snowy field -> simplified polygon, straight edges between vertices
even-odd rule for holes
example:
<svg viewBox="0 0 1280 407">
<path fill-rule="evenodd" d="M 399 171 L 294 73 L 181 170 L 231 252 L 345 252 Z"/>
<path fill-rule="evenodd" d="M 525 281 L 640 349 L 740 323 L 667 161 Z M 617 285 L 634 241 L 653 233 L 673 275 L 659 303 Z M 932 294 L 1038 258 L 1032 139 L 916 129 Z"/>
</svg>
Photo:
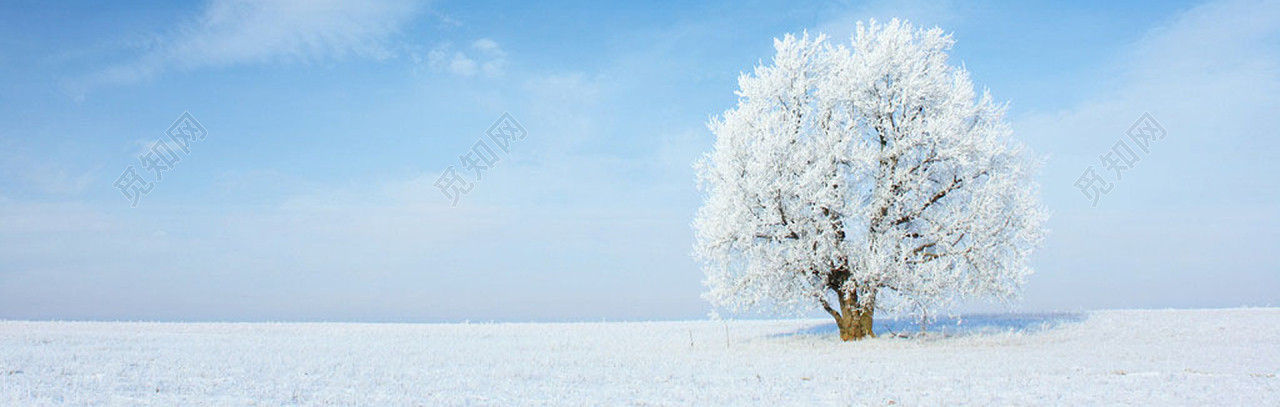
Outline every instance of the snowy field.
<svg viewBox="0 0 1280 407">
<path fill-rule="evenodd" d="M 941 321 L 933 327 L 949 333 L 912 338 L 882 337 L 857 343 L 840 343 L 828 320 L 772 321 L 530 324 L 259 324 L 0 322 L 0 405 L 547 405 L 815 405 L 1079 405 L 1117 404 L 1176 405 L 1280 405 L 1280 309 L 1108 311 L 1085 314 L 990 316 Z M 888 321 L 876 331 L 916 329 L 907 324 Z"/>
</svg>

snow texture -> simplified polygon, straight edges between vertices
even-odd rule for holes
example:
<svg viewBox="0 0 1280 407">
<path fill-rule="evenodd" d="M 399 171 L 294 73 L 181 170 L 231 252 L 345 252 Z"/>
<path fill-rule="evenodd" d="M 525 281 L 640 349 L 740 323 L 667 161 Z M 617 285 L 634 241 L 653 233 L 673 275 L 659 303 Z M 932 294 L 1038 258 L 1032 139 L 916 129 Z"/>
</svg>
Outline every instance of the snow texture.
<svg viewBox="0 0 1280 407">
<path fill-rule="evenodd" d="M 932 328 L 946 333 L 900 339 L 887 333 L 915 330 L 910 324 L 884 319 L 876 328 L 882 337 L 856 342 L 839 342 L 827 320 L 717 321 L 613 323 L 425 324 L 0 322 L 0 405 L 618 405 L 1207 405 L 1280 405 L 1280 309 L 1102 311 L 1089 314 L 997 315 L 938 321 Z"/>
</svg>

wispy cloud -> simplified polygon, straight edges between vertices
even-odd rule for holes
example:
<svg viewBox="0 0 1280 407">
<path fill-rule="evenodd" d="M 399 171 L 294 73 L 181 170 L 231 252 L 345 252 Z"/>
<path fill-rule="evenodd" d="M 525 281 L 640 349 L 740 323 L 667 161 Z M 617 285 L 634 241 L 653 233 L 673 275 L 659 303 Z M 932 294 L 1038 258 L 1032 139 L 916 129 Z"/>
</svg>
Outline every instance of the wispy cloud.
<svg viewBox="0 0 1280 407">
<path fill-rule="evenodd" d="M 483 38 L 473 42 L 469 47 L 462 49 L 455 49 L 452 43 L 448 42 L 441 43 L 428 52 L 425 63 L 434 71 L 443 72 L 465 77 L 480 76 L 491 78 L 500 77 L 505 73 L 506 61 L 506 53 L 494 40 Z"/>
<path fill-rule="evenodd" d="M 6 181 L 14 182 L 13 186 L 22 186 L 14 189 L 29 189 L 46 195 L 73 196 L 84 192 L 96 178 L 97 173 L 101 168 L 87 168 L 82 165 L 45 159 L 41 159 L 25 145 L 0 134 L 0 184 Z M 4 191 L 10 193 L 15 191 Z"/>
<path fill-rule="evenodd" d="M 437 18 L 438 22 L 437 27 L 444 29 L 449 29 L 461 27 L 465 24 L 463 22 L 439 11 L 433 11 L 429 14 Z"/>
<path fill-rule="evenodd" d="M 1275 141 L 1258 136 L 1274 133 L 1280 121 L 1274 112 L 1280 109 L 1280 100 L 1273 95 L 1280 90 L 1280 52 L 1280 7 L 1273 3 L 1241 0 L 1211 2 L 1189 10 L 1176 18 L 1149 31 L 1141 40 L 1129 47 L 1116 63 L 1117 77 L 1097 80 L 1119 80 L 1114 88 L 1062 111 L 1032 113 L 1014 124 L 1031 141 L 1055 148 L 1060 163 L 1070 163 L 1070 171 L 1058 175 L 1063 178 L 1049 181 L 1069 185 L 1083 167 L 1095 163 L 1100 149 L 1106 149 L 1143 111 L 1149 111 L 1169 129 L 1171 141 L 1161 149 L 1161 154 L 1143 165 L 1168 165 L 1170 170 L 1204 166 L 1182 177 L 1150 180 L 1179 190 L 1191 182 L 1220 184 L 1245 181 L 1241 179 L 1206 177 L 1211 174 L 1226 175 L 1225 168 L 1272 165 L 1262 156 Z M 1155 194 L 1143 197 L 1165 201 L 1176 198 L 1202 200 L 1213 196 Z M 1219 197 L 1253 188 L 1229 188 Z M 1067 188 L 1073 198 L 1080 192 Z"/>
<path fill-rule="evenodd" d="M 195 17 L 175 22 L 174 26 L 160 35 L 152 47 L 119 63 L 107 66 L 70 83 L 73 92 L 82 94 L 98 87 L 128 84 L 149 80 L 166 72 L 263 63 L 304 63 L 354 57 L 384 59 L 393 55 L 390 38 L 418 12 L 419 3 L 411 0 L 396 0 L 372 2 L 349 0 L 213 0 Z"/>
<path fill-rule="evenodd" d="M 1116 86 L 1068 109 L 1030 114 L 1012 123 L 1017 133 L 1040 151 L 1053 152 L 1041 178 L 1047 200 L 1056 203 L 1051 244 L 1042 252 L 1041 273 L 1030 282 L 1028 296 L 1050 306 L 1061 306 L 1069 300 L 1036 292 L 1079 292 L 1097 307 L 1140 306 L 1158 301 L 1159 293 L 1195 293 L 1179 300 L 1163 299 L 1176 306 L 1232 305 L 1273 301 L 1280 279 L 1275 278 L 1276 262 L 1265 247 L 1274 247 L 1279 239 L 1275 210 L 1280 182 L 1272 175 L 1280 172 L 1276 157 L 1280 144 L 1272 136 L 1280 125 L 1280 100 L 1275 97 L 1280 88 L 1280 7 L 1274 2 L 1227 0 L 1202 4 L 1153 29 L 1126 50 L 1116 64 L 1117 78 L 1101 77 L 1095 80 L 1117 80 Z M 1101 167 L 1099 155 L 1123 137 L 1127 128 L 1144 112 L 1149 112 L 1168 129 L 1168 137 L 1153 147 L 1095 208 L 1072 184 L 1088 166 Z M 1106 280 L 1107 289 L 1099 291 L 1096 282 Z"/>
</svg>

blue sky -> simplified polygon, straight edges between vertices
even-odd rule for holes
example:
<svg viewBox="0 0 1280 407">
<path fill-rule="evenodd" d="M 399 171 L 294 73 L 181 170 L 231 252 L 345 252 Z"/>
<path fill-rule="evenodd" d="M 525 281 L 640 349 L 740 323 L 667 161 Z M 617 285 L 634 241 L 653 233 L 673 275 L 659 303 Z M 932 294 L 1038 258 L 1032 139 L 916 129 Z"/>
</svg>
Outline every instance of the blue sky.
<svg viewBox="0 0 1280 407">
<path fill-rule="evenodd" d="M 955 32 L 954 63 L 966 66 L 977 83 L 1009 102 L 1016 136 L 1047 157 L 1040 180 L 1052 230 L 1017 310 L 1069 310 L 1126 307 L 1209 307 L 1280 305 L 1280 199 L 1277 130 L 1280 118 L 1280 4 L 1273 1 L 1163 2 L 748 2 L 562 3 L 287 1 L 216 0 L 207 2 L 4 2 L 0 16 L 0 318 L 41 319 L 446 321 L 471 320 L 570 320 L 699 318 L 707 314 L 689 224 L 700 200 L 690 163 L 712 144 L 703 123 L 734 104 L 737 75 L 771 56 L 772 38 L 809 29 L 844 41 L 856 20 L 901 18 Z M 112 184 L 186 110 L 209 131 L 134 208 Z M 1146 111 L 1169 132 L 1094 207 L 1072 183 Z M 431 185 L 505 111 L 529 131 L 455 206 Z"/>
</svg>

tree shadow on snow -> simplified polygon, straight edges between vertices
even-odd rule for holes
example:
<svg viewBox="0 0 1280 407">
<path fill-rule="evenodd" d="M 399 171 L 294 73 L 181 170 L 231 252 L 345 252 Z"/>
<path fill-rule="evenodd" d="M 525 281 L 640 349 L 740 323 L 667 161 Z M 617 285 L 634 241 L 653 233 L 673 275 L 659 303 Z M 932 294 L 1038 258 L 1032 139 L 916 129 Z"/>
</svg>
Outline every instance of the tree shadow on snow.
<svg viewBox="0 0 1280 407">
<path fill-rule="evenodd" d="M 942 336 L 946 337 L 996 333 L 1032 333 L 1050 330 L 1064 324 L 1084 321 L 1089 315 L 1081 312 L 1056 312 L 1052 313 L 1019 313 L 977 314 L 946 317 L 940 317 L 928 323 L 926 336 Z M 918 337 L 921 331 L 918 319 L 905 318 L 877 318 L 874 323 L 874 332 L 881 337 L 901 336 Z M 775 337 L 782 337 L 808 335 L 829 336 L 838 335 L 838 328 L 834 322 L 816 325 L 793 332 L 773 335 Z"/>
</svg>

